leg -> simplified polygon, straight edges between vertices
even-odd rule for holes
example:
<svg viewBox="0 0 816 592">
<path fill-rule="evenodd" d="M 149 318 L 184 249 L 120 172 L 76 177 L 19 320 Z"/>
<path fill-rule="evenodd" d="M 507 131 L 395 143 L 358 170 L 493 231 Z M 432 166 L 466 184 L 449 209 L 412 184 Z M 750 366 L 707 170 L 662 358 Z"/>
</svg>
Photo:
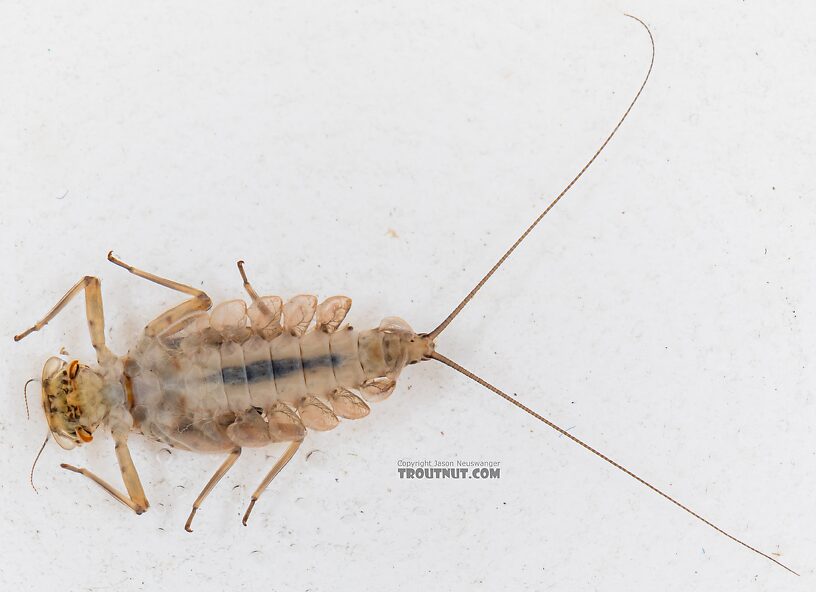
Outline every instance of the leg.
<svg viewBox="0 0 816 592">
<path fill-rule="evenodd" d="M 161 285 L 193 296 L 194 297 L 171 309 L 149 323 L 145 329 L 147 335 L 154 336 L 160 333 L 186 316 L 196 311 L 210 309 L 211 301 L 206 293 L 190 286 L 160 277 L 133 267 L 116 258 L 111 251 L 107 255 L 108 260 L 135 275 Z"/>
<path fill-rule="evenodd" d="M 276 296 L 260 297 L 251 285 L 244 269 L 244 261 L 238 261 L 237 264 L 245 289 L 253 301 L 248 311 L 253 332 L 268 340 L 274 339 L 283 331 L 280 323 L 282 308 L 282 300 Z"/>
<path fill-rule="evenodd" d="M 86 315 L 92 344 L 97 353 L 97 358 L 100 363 L 114 356 L 105 344 L 104 327 L 104 317 L 100 283 L 98 278 L 90 276 L 85 276 L 74 285 L 43 318 L 28 329 L 14 337 L 14 341 L 19 341 L 31 333 L 40 330 L 58 314 L 75 296 L 84 291 L 86 303 Z"/>
<path fill-rule="evenodd" d="M 292 441 L 281 457 L 276 463 L 266 476 L 260 485 L 253 494 L 249 505 L 241 522 L 246 526 L 250 514 L 257 500 L 269 484 L 288 463 L 294 455 L 302 443 L 302 440 Z"/>
<path fill-rule="evenodd" d="M 207 483 L 195 501 L 190 514 L 185 525 L 186 532 L 192 532 L 191 525 L 194 517 L 197 511 L 203 502 L 215 486 L 234 464 L 240 455 L 242 449 L 237 447 L 231 451 L 229 455 Z"/>
<path fill-rule="evenodd" d="M 253 303 L 259 300 L 259 296 L 253 288 L 250 283 L 247 277 L 246 273 L 244 269 L 244 261 L 242 260 L 237 262 L 240 274 L 243 281 L 243 285 L 245 289 L 251 298 Z"/>
<path fill-rule="evenodd" d="M 137 515 L 143 513 L 149 506 L 125 440 L 117 440 L 115 450 L 125 486 L 128 492 L 127 496 L 87 469 L 73 466 L 64 463 L 59 466 L 63 468 L 87 477 L 103 488 L 107 492 L 116 499 L 133 510 Z"/>
</svg>

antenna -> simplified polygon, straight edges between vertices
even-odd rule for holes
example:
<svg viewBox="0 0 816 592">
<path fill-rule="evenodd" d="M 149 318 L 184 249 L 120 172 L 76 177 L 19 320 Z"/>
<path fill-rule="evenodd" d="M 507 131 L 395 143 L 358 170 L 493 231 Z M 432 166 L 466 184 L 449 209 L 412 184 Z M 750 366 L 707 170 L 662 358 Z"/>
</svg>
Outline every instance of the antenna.
<svg viewBox="0 0 816 592">
<path fill-rule="evenodd" d="M 38 495 L 38 491 L 34 485 L 33 478 L 34 470 L 39 459 L 49 439 L 50 431 L 49 431 L 46 436 L 40 449 L 36 456 L 30 472 L 30 484 L 32 488 Z"/>
<path fill-rule="evenodd" d="M 24 394 L 25 406 L 27 418 L 28 419 L 30 420 L 30 415 L 28 402 L 27 395 L 27 386 L 32 382 L 38 382 L 38 380 L 33 378 L 26 381 L 26 382 L 24 386 Z"/>
</svg>

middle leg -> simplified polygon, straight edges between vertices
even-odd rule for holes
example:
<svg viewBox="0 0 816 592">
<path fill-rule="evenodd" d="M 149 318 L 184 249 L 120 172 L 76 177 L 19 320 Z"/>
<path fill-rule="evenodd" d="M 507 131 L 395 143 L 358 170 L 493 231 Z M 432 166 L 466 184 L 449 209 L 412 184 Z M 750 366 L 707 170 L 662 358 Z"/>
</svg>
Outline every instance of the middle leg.
<svg viewBox="0 0 816 592">
<path fill-rule="evenodd" d="M 191 525 L 194 517 L 197 511 L 203 502 L 215 486 L 234 464 L 240 455 L 242 450 L 240 447 L 236 447 L 230 453 L 226 459 L 207 483 L 195 501 L 190 514 L 185 525 L 186 532 L 192 532 Z"/>
<path fill-rule="evenodd" d="M 208 295 L 203 291 L 181 283 L 161 277 L 134 267 L 115 257 L 112 251 L 107 256 L 109 261 L 125 269 L 129 272 L 139 277 L 180 292 L 188 294 L 193 297 L 169 310 L 150 322 L 145 329 L 145 333 L 149 336 L 155 336 L 167 329 L 186 316 L 194 312 L 208 310 L 212 303 Z"/>
</svg>

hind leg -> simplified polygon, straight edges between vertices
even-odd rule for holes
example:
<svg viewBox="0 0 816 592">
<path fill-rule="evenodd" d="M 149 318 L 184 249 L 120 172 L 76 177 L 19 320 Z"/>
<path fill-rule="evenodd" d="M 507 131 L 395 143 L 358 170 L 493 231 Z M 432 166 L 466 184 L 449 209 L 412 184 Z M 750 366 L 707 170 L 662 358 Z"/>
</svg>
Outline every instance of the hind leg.
<svg viewBox="0 0 816 592">
<path fill-rule="evenodd" d="M 241 277 L 243 281 L 243 285 L 245 289 L 251 298 L 253 302 L 257 302 L 260 298 L 257 293 L 251 285 L 244 269 L 245 264 L 243 260 L 239 260 L 237 264 Z"/>
<path fill-rule="evenodd" d="M 167 329 L 189 314 L 198 311 L 207 311 L 211 306 L 212 302 L 208 295 L 201 290 L 141 270 L 127 264 L 115 257 L 112 251 L 107 256 L 108 260 L 135 275 L 142 278 L 177 291 L 191 295 L 192 298 L 167 311 L 149 323 L 144 330 L 148 336 L 154 336 Z"/>
<path fill-rule="evenodd" d="M 281 331 L 280 325 L 281 311 L 286 316 L 280 297 L 274 296 L 260 297 L 249 281 L 244 268 L 244 261 L 238 261 L 237 264 L 245 289 L 251 298 L 253 303 L 248 312 L 255 332 L 267 339 L 275 338 Z M 336 331 L 349 311 L 352 303 L 351 299 L 345 296 L 332 296 L 315 307 L 310 303 L 305 306 L 295 304 L 298 298 L 303 297 L 297 297 L 288 303 L 287 307 L 290 313 L 294 311 L 311 321 L 312 315 L 316 319 L 315 328 L 328 333 L 332 333 Z M 286 323 L 288 331 L 292 332 L 295 322 L 287 318 Z M 295 332 L 302 334 L 305 328 Z"/>
<path fill-rule="evenodd" d="M 251 512 L 256 502 L 271 482 L 277 475 L 289 462 L 302 444 L 302 440 L 298 440 L 290 443 L 288 447 L 269 472 L 253 494 L 249 505 L 242 519 L 242 523 L 246 526 Z"/>
<path fill-rule="evenodd" d="M 246 274 L 243 261 L 238 261 L 237 264 L 244 287 L 253 302 L 247 311 L 251 322 L 252 331 L 266 340 L 271 340 L 278 336 L 283 330 L 281 326 L 282 302 L 281 298 L 277 296 L 270 296 L 260 297 L 251 285 Z"/>
</svg>

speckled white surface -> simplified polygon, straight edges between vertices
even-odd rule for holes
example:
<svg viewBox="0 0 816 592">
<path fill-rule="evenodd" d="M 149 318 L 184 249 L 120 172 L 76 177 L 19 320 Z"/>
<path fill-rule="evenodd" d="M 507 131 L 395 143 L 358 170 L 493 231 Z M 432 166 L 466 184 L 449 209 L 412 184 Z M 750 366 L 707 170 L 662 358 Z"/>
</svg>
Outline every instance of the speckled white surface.
<svg viewBox="0 0 816 592">
<path fill-rule="evenodd" d="M 814 9 L 812 3 L 692 2 L 615 2 L 358 2 L 176 3 L 55 3 L 48 9 L 10 0 L 0 7 L 0 176 L 2 271 L 0 374 L 6 403 L 0 416 L 0 578 L 4 589 L 131 590 L 183 589 L 210 590 L 508 589 L 519 590 L 812 590 L 816 557 L 814 357 L 816 353 L 816 218 L 814 208 Z M 366 419 L 308 439 L 301 453 L 273 483 L 245 529 L 239 516 L 277 450 L 248 451 L 206 502 L 192 535 L 182 529 L 190 504 L 221 458 L 172 453 L 134 436 L 131 447 L 153 507 L 136 518 L 83 479 L 57 468 L 65 460 L 117 478 L 110 438 L 69 453 L 48 445 L 36 473 L 39 496 L 28 487 L 28 469 L 46 430 L 35 391 L 30 422 L 25 419 L 21 387 L 61 345 L 85 360 L 91 355 L 80 302 L 39 333 L 15 345 L 10 337 L 41 315 L 83 273 L 102 277 L 110 346 L 123 355 L 148 319 L 180 300 L 176 294 L 134 278 L 104 261 L 109 248 L 140 267 L 206 288 L 216 301 L 243 295 L 234 261 L 244 258 L 256 288 L 267 293 L 347 293 L 355 299 L 350 319 L 360 327 L 398 313 L 422 331 L 434 326 L 588 157 L 625 107 L 649 63 L 648 38 L 623 12 L 638 14 L 653 27 L 658 52 L 653 79 L 626 125 L 594 167 L 438 342 L 438 349 L 503 387 L 718 523 L 803 572 L 799 580 L 705 527 L 641 486 L 458 375 L 430 363 L 406 369 L 397 392 Z M 496 481 L 405 481 L 396 476 L 400 458 L 499 460 L 503 475 Z"/>
</svg>

